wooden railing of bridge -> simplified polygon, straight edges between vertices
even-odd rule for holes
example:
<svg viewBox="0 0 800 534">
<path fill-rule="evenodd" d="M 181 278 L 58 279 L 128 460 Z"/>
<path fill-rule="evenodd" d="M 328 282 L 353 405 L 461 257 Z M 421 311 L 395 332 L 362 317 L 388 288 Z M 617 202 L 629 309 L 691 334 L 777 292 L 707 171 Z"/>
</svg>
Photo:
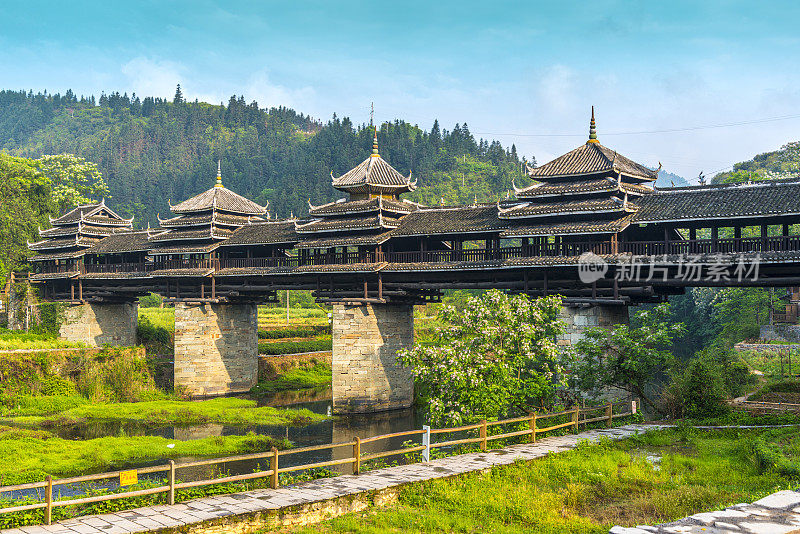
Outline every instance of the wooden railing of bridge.
<svg viewBox="0 0 800 534">
<path fill-rule="evenodd" d="M 601 242 L 578 242 L 540 243 L 523 246 L 493 248 L 379 252 L 369 251 L 313 253 L 257 258 L 189 259 L 131 263 L 108 263 L 46 264 L 39 262 L 37 266 L 38 272 L 43 274 L 74 273 L 150 273 L 161 271 L 193 269 L 215 271 L 222 269 L 291 268 L 304 266 L 371 263 L 424 263 L 475 262 L 505 260 L 513 258 L 575 256 L 590 252 L 600 255 L 629 254 L 646 256 L 739 253 L 800 252 L 800 235 L 783 236 L 657 241 Z"/>
<path fill-rule="evenodd" d="M 125 471 L 114 471 L 68 478 L 54 479 L 48 475 L 44 481 L 13 485 L 0 486 L 0 494 L 16 491 L 44 490 L 44 501 L 36 503 L 0 508 L 0 514 L 44 509 L 44 524 L 52 524 L 52 508 L 79 505 L 165 493 L 167 504 L 175 504 L 175 490 L 270 477 L 270 487 L 275 488 L 279 487 L 279 474 L 349 464 L 356 475 L 360 472 L 362 462 L 387 457 L 422 452 L 422 461 L 429 461 L 431 449 L 478 443 L 482 451 L 487 451 L 490 442 L 515 437 L 528 436 L 530 442 L 535 442 L 538 435 L 569 427 L 577 434 L 580 425 L 603 422 L 610 428 L 614 419 L 629 416 L 636 413 L 636 401 L 630 401 L 629 410 L 615 413 L 613 403 L 587 408 L 576 408 L 559 412 L 539 414 L 535 413 L 525 416 L 495 421 L 486 421 L 457 427 L 432 429 L 426 426 L 421 429 L 386 434 L 345 442 L 318 445 L 282 450 L 274 448 L 270 451 L 194 461 L 177 464 L 171 459 L 166 464 Z M 61 500 L 54 500 L 53 486 L 58 486 L 116 479 L 135 471 L 137 481 L 139 476 L 157 473 L 166 473 L 166 482 L 157 486 L 127 492 L 111 493 Z M 181 482 L 175 477 L 178 470 L 193 467 L 217 465 L 236 461 L 268 459 L 270 468 L 249 473 L 195 481 Z M 325 461 L 281 467 L 281 458 L 300 453 L 340 448 L 352 449 L 352 456 Z M 423 444 L 369 454 L 362 454 L 361 447 L 365 444 L 400 437 L 413 438 L 420 435 Z M 516 423 L 527 423 L 527 428 L 490 435 L 489 428 Z M 474 432 L 478 435 L 432 443 L 430 436 Z M 554 418 L 560 420 L 544 427 L 539 426 L 543 421 L 545 425 Z"/>
</svg>

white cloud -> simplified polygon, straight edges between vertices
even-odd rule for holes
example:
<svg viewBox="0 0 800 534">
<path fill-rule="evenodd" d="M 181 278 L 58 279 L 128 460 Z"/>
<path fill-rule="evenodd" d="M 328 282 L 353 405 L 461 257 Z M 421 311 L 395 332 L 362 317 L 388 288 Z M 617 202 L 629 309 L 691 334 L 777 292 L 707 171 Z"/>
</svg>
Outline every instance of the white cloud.
<svg viewBox="0 0 800 534">
<path fill-rule="evenodd" d="M 539 82 L 539 86 L 538 90 L 540 101 L 544 109 L 548 109 L 554 111 L 570 111 L 573 109 L 575 84 L 577 77 L 576 73 L 570 68 L 563 65 L 557 64 L 548 68 Z"/>
<path fill-rule="evenodd" d="M 183 84 L 183 78 L 180 73 L 185 68 L 180 64 L 175 62 L 148 58 L 141 55 L 129 61 L 122 66 L 121 71 L 128 79 L 127 86 L 141 96 L 158 96 L 172 99 L 174 95 L 177 84 Z"/>
<path fill-rule="evenodd" d="M 306 86 L 295 89 L 281 85 L 272 83 L 266 71 L 261 71 L 254 74 L 249 80 L 244 87 L 244 92 L 245 98 L 249 101 L 256 100 L 260 107 L 269 107 L 286 106 L 291 107 L 299 111 L 303 111 L 310 106 L 315 95 L 314 89 L 310 86 Z"/>
</svg>

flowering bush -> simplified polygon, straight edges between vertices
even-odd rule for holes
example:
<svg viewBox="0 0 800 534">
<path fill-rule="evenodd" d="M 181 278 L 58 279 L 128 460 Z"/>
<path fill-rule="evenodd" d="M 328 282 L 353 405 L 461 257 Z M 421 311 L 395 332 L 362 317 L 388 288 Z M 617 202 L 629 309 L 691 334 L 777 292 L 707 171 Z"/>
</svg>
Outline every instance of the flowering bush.
<svg viewBox="0 0 800 534">
<path fill-rule="evenodd" d="M 450 306 L 443 307 L 438 316 L 444 326 L 436 326 L 431 345 L 416 345 L 413 349 L 398 351 L 398 363 L 412 370 L 419 396 L 426 402 L 431 424 L 460 424 L 481 419 L 493 419 L 505 414 L 525 412 L 552 399 L 557 381 L 561 378 L 560 353 L 555 338 L 566 329 L 559 317 L 561 298 L 554 296 L 531 300 L 524 295 L 510 296 L 492 289 L 481 296 L 469 298 L 467 306 L 461 309 Z"/>
<path fill-rule="evenodd" d="M 583 338 L 576 343 L 576 353 L 572 366 L 575 387 L 585 392 L 598 391 L 610 386 L 627 391 L 640 398 L 651 408 L 660 411 L 649 392 L 657 384 L 663 381 L 666 374 L 675 363 L 671 348 L 672 340 L 681 335 L 685 329 L 683 323 L 672 323 L 668 304 L 661 304 L 654 307 L 637 312 L 631 322 L 637 326 L 618 324 L 609 329 L 597 327 L 588 329 Z"/>
</svg>

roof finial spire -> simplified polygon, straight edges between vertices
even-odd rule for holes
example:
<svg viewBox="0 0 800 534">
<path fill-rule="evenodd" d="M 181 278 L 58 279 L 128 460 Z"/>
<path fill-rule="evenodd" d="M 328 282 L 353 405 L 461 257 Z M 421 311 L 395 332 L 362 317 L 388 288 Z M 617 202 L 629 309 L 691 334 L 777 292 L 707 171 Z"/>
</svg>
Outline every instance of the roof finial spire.
<svg viewBox="0 0 800 534">
<path fill-rule="evenodd" d="M 372 152 L 371 157 L 379 157 L 378 144 L 377 132 L 377 128 L 375 126 L 374 130 L 374 134 Z"/>
<path fill-rule="evenodd" d="M 596 126 L 594 114 L 594 105 L 591 108 L 591 118 L 590 123 L 589 138 L 588 143 L 600 143 L 597 139 Z"/>
<path fill-rule="evenodd" d="M 221 171 L 221 160 L 218 160 L 218 167 L 216 181 L 215 187 L 224 187 L 222 182 Z"/>
</svg>

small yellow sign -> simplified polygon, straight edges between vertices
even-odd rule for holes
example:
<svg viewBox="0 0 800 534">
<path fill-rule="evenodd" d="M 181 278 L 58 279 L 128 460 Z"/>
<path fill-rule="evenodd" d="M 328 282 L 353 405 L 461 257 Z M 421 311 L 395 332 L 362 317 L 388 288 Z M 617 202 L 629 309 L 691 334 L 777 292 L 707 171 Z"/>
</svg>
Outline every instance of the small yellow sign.
<svg viewBox="0 0 800 534">
<path fill-rule="evenodd" d="M 120 471 L 120 485 L 125 486 L 134 485 L 138 483 L 138 476 L 136 470 L 130 470 L 126 471 Z"/>
</svg>

